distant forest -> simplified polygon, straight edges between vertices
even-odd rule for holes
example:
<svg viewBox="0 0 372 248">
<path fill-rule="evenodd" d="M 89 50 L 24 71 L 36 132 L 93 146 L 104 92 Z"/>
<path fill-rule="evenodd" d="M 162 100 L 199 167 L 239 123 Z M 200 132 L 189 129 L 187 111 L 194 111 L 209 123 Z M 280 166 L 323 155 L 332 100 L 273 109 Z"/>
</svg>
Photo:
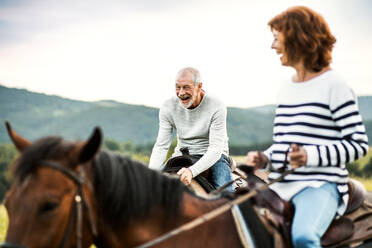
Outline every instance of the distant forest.
<svg viewBox="0 0 372 248">
<path fill-rule="evenodd" d="M 49 135 L 59 135 L 69 140 L 82 140 L 87 138 L 95 126 L 101 126 L 105 138 L 115 140 L 123 143 L 129 141 L 136 145 L 150 145 L 154 143 L 158 132 L 158 115 L 159 109 L 145 106 L 133 105 L 112 101 L 85 102 L 73 100 L 51 95 L 36 93 L 21 89 L 9 88 L 0 85 L 0 143 L 6 143 L 10 141 L 6 134 L 4 121 L 8 120 L 19 134 L 32 140 Z M 231 152 L 241 154 L 246 147 L 253 146 L 259 146 L 272 142 L 272 125 L 274 117 L 275 105 L 267 105 L 262 107 L 246 108 L 234 108 L 228 107 L 227 126 Z M 372 104 L 372 96 L 359 97 L 360 110 L 365 123 L 369 137 L 372 138 L 372 112 L 370 108 Z"/>
<path fill-rule="evenodd" d="M 152 145 L 136 145 L 130 142 L 125 142 L 121 143 L 117 141 L 110 139 L 105 139 L 102 145 L 102 149 L 108 150 L 121 153 L 134 159 L 140 161 L 146 165 L 147 165 L 149 161 L 149 157 L 151 153 Z M 12 178 L 10 168 L 15 159 L 18 155 L 16 149 L 13 144 L 0 144 L 0 204 L 4 197 L 5 193 L 9 188 L 12 182 Z M 348 170 L 352 176 L 354 176 L 366 178 L 370 178 L 372 175 L 372 148 L 371 148 L 368 155 L 364 158 L 359 161 L 347 165 Z M 241 155 L 245 155 L 247 151 L 254 150 L 262 150 L 268 147 L 270 144 L 259 146 L 241 147 L 237 146 L 238 152 L 242 152 Z M 168 158 L 173 151 L 176 144 L 175 140 L 172 144 L 168 154 Z"/>
</svg>

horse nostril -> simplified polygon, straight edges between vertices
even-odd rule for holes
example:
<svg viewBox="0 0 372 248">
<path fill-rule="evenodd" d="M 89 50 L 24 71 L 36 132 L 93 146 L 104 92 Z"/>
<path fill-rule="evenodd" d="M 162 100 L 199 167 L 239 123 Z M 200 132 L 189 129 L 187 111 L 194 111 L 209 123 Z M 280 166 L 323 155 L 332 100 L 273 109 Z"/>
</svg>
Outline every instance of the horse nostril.
<svg viewBox="0 0 372 248">
<path fill-rule="evenodd" d="M 21 246 L 17 244 L 6 242 L 1 244 L 0 243 L 0 248 L 25 248 L 27 247 Z"/>
</svg>

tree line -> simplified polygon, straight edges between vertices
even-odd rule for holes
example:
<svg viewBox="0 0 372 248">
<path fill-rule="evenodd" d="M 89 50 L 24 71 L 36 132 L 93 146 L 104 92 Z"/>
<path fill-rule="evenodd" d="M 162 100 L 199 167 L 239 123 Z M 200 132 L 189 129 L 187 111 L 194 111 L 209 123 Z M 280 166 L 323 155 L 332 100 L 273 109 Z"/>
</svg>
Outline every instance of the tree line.
<svg viewBox="0 0 372 248">
<path fill-rule="evenodd" d="M 134 159 L 142 162 L 148 164 L 152 149 L 153 143 L 141 145 L 137 145 L 131 142 L 132 141 L 121 142 L 111 139 L 105 139 L 101 148 L 108 150 L 121 153 Z M 0 144 L 0 202 L 2 201 L 6 192 L 9 188 L 12 182 L 11 165 L 19 154 L 13 144 Z M 368 178 L 372 176 L 372 150 L 370 150 L 367 164 L 361 165 L 358 161 L 347 165 L 348 170 L 352 176 Z M 249 145 L 229 145 L 230 155 L 243 156 L 249 151 L 256 150 L 264 150 L 272 144 L 269 143 L 263 143 L 265 144 Z M 171 155 L 176 147 L 176 141 L 174 138 L 168 153 L 168 159 Z"/>
</svg>

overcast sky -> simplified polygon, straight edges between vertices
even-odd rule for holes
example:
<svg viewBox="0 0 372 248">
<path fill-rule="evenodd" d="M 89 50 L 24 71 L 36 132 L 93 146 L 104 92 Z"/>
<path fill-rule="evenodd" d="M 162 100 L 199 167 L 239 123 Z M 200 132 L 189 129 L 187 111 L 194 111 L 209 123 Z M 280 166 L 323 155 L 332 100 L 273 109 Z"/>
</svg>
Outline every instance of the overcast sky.
<svg viewBox="0 0 372 248">
<path fill-rule="evenodd" d="M 272 35 L 267 25 L 268 20 L 291 6 L 304 5 L 314 9 L 323 15 L 337 39 L 333 55 L 332 67 L 341 73 L 358 95 L 372 95 L 372 0 L 314 0 L 310 1 L 282 0 L 261 0 L 257 1 L 241 0 L 123 0 L 112 1 L 104 0 L 0 0 L 0 84 L 10 87 L 24 88 L 33 91 L 57 95 L 69 98 L 88 101 L 109 99 L 122 102 L 159 107 L 165 99 L 174 94 L 174 79 L 178 70 L 185 66 L 193 66 L 200 70 L 206 92 L 222 98 L 227 105 L 242 108 L 274 103 L 280 81 L 290 77 L 295 71 L 280 65 L 279 58 L 271 48 Z"/>
</svg>

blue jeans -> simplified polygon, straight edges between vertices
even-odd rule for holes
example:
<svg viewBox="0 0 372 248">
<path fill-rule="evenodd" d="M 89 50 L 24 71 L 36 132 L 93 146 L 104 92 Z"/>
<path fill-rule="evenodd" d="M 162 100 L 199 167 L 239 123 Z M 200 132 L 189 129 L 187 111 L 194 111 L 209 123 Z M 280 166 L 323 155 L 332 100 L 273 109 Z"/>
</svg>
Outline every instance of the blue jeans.
<svg viewBox="0 0 372 248">
<path fill-rule="evenodd" d="M 228 159 L 223 153 L 221 157 L 210 169 L 210 176 L 211 184 L 217 189 L 229 182 L 232 181 L 232 178 L 229 164 Z M 233 189 L 232 184 L 225 189 L 233 193 Z"/>
<path fill-rule="evenodd" d="M 291 200 L 295 207 L 295 213 L 292 226 L 292 240 L 295 248 L 299 247 L 303 248 L 308 247 L 321 247 L 321 238 L 331 223 L 337 212 L 340 199 L 339 193 L 337 189 L 337 184 L 327 182 L 318 188 L 308 187 L 295 195 Z"/>
</svg>

